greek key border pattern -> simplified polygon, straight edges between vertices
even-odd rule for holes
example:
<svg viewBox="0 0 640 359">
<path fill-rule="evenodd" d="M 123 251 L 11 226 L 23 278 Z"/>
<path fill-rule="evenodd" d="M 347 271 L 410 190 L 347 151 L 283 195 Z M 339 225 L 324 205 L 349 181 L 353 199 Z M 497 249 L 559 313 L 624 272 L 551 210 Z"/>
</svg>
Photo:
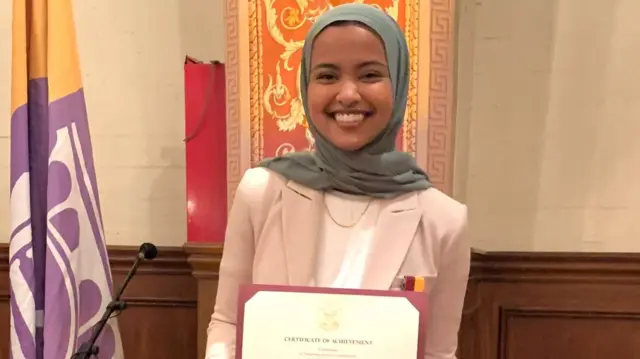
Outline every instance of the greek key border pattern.
<svg viewBox="0 0 640 359">
<path fill-rule="evenodd" d="M 429 109 L 427 148 L 427 170 L 434 185 L 447 194 L 451 194 L 453 189 L 454 143 L 455 134 L 454 113 L 455 98 L 454 85 L 454 48 L 455 0 L 431 0 L 430 62 Z"/>
<path fill-rule="evenodd" d="M 230 208 L 238 185 L 243 174 L 242 172 L 241 153 L 241 129 L 240 108 L 241 104 L 240 97 L 240 72 L 239 59 L 240 55 L 239 42 L 239 33 L 238 2 L 243 0 L 227 0 L 224 9 L 226 44 L 226 57 L 225 62 L 226 76 L 226 120 L 227 162 L 227 199 L 228 207 Z"/>
</svg>

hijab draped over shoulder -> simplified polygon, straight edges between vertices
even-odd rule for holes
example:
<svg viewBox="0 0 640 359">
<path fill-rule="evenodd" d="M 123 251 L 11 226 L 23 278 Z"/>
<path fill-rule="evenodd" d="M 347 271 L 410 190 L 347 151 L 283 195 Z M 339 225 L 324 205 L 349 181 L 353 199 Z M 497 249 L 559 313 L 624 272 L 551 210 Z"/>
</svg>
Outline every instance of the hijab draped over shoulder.
<svg viewBox="0 0 640 359">
<path fill-rule="evenodd" d="M 309 31 L 305 39 L 300 73 L 301 95 L 307 120 L 316 145 L 315 152 L 293 152 L 284 156 L 266 159 L 259 164 L 281 175 L 287 179 L 316 190 L 334 190 L 346 193 L 382 198 L 394 197 L 409 192 L 426 189 L 432 187 L 427 175 L 418 165 L 409 153 L 395 151 L 395 141 L 404 119 L 408 94 L 409 68 L 409 56 L 408 47 L 403 33 L 393 18 L 373 6 L 353 3 L 335 7 L 318 18 Z M 337 147 L 320 134 L 309 115 L 307 90 L 309 82 L 311 55 L 314 40 L 324 29 L 335 22 L 353 21 L 364 24 L 378 34 L 383 41 L 392 84 L 394 101 L 392 116 L 386 128 L 367 145 L 356 151 L 346 151 Z"/>
</svg>

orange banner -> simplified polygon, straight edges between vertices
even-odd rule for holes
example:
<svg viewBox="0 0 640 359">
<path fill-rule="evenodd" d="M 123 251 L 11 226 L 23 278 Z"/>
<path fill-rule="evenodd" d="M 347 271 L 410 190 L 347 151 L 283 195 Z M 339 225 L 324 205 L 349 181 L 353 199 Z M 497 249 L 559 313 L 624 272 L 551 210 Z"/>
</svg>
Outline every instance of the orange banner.
<svg viewBox="0 0 640 359">
<path fill-rule="evenodd" d="M 333 5 L 353 1 L 301 0 L 254 0 L 249 3 L 250 112 L 251 164 L 254 165 L 263 158 L 281 155 L 291 151 L 299 151 L 312 150 L 314 145 L 313 138 L 308 130 L 300 94 L 299 72 L 304 38 L 313 21 Z M 365 0 L 356 2 L 368 3 L 378 7 L 393 17 L 403 29 L 409 45 L 411 61 L 409 96 L 405 125 L 398 138 L 398 148 L 416 155 L 417 87 L 418 49 L 418 0 Z"/>
</svg>

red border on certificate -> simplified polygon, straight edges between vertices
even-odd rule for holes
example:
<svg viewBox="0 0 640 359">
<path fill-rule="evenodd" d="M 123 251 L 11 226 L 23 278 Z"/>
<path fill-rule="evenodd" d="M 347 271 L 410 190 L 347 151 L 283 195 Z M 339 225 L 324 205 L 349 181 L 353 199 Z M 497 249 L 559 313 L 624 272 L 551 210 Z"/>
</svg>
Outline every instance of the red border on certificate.
<svg viewBox="0 0 640 359">
<path fill-rule="evenodd" d="M 312 287 L 277 285 L 249 284 L 250 285 L 240 285 L 238 297 L 236 335 L 236 359 L 242 359 L 242 352 L 244 319 L 245 305 L 257 292 L 285 292 L 329 294 L 337 294 L 367 296 L 400 297 L 405 298 L 414 306 L 419 313 L 419 325 L 418 338 L 417 359 L 424 359 L 424 348 L 426 336 L 426 325 L 428 301 L 426 293 L 422 292 L 356 289 Z"/>
</svg>

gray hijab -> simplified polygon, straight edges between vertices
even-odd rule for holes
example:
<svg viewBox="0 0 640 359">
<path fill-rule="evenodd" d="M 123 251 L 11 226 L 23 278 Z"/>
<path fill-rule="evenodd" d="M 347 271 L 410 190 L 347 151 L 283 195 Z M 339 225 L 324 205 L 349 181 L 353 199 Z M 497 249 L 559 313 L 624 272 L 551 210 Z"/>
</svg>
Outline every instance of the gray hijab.
<svg viewBox="0 0 640 359">
<path fill-rule="evenodd" d="M 373 6 L 353 3 L 339 6 L 328 11 L 317 19 L 305 38 L 300 75 L 301 95 L 310 131 L 314 137 L 316 146 L 315 152 L 293 152 L 283 156 L 263 160 L 258 166 L 265 167 L 281 175 L 287 179 L 316 190 L 334 190 L 351 194 L 366 195 L 379 198 L 390 198 L 409 192 L 426 189 L 432 187 L 427 175 L 418 165 L 409 153 L 395 151 L 395 141 L 404 119 L 408 94 L 409 66 L 409 56 L 407 43 L 401 30 L 393 18 Z M 318 131 L 309 115 L 307 90 L 309 78 L 311 55 L 314 40 L 327 26 L 340 21 L 355 21 L 363 24 L 374 30 L 383 40 L 394 93 L 394 106 L 391 119 L 387 126 L 373 141 L 357 151 L 343 151 L 323 137 Z"/>
</svg>

